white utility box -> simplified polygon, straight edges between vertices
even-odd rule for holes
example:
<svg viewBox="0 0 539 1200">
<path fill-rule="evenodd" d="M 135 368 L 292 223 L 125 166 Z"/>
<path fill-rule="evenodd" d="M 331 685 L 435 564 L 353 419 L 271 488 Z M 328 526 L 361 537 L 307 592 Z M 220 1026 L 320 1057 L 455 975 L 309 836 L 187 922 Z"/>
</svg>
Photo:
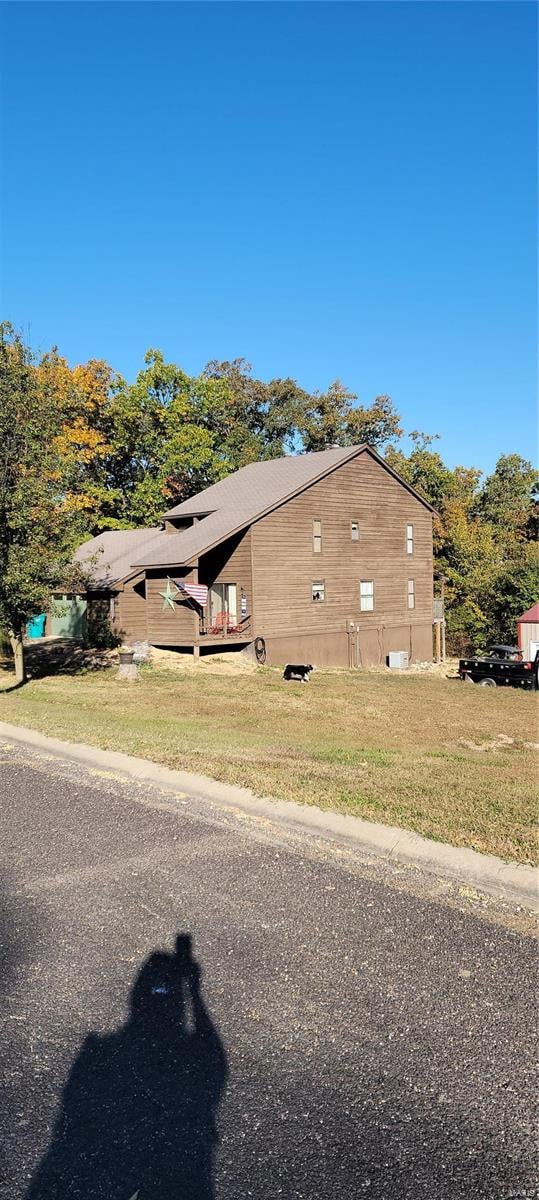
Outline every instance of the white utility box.
<svg viewBox="0 0 539 1200">
<path fill-rule="evenodd" d="M 388 658 L 388 664 L 390 669 L 406 669 L 409 664 L 409 654 L 405 651 L 394 651 L 389 653 Z"/>
</svg>

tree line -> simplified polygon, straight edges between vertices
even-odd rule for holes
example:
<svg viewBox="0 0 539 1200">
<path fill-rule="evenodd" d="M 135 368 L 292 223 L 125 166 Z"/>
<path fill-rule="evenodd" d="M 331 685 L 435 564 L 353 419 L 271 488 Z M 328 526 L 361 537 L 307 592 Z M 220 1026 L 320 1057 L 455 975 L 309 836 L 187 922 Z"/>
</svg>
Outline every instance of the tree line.
<svg viewBox="0 0 539 1200">
<path fill-rule="evenodd" d="M 0 328 L 0 624 L 19 631 L 27 616 L 45 606 L 51 590 L 66 579 L 66 570 L 76 544 L 102 530 L 154 524 L 165 510 L 250 462 L 337 445 L 370 444 L 435 507 L 435 571 L 445 577 L 449 643 L 456 651 L 492 640 L 515 640 L 514 618 L 539 597 L 539 561 L 537 549 L 537 476 L 530 462 L 516 454 L 501 455 L 493 472 L 485 477 L 475 467 L 448 468 L 435 446 L 436 436 L 412 432 L 412 452 L 403 451 L 401 420 L 389 396 L 381 394 L 365 407 L 338 379 L 325 391 L 308 392 L 292 379 L 257 380 L 246 360 L 211 361 L 194 377 L 153 349 L 146 353 L 143 366 L 133 382 L 126 381 L 107 362 L 97 359 L 72 367 L 56 348 L 38 357 L 11 326 Z"/>
</svg>

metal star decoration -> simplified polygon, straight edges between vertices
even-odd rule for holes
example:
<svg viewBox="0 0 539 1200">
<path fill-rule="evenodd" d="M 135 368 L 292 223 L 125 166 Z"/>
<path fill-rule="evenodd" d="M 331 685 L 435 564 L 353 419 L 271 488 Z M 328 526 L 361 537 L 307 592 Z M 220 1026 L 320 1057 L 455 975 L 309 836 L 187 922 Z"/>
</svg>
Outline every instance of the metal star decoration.
<svg viewBox="0 0 539 1200">
<path fill-rule="evenodd" d="M 175 606 L 174 594 L 172 590 L 173 586 L 170 579 L 168 577 L 166 591 L 159 592 L 159 594 L 164 600 L 163 611 L 169 607 L 174 610 Z M 175 592 L 178 592 L 177 587 Z"/>
</svg>

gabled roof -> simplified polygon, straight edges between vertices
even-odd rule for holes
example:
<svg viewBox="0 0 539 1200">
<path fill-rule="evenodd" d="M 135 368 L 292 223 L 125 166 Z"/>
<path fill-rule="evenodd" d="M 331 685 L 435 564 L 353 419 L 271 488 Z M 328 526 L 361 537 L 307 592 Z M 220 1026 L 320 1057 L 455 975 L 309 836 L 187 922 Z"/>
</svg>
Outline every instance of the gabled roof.
<svg viewBox="0 0 539 1200">
<path fill-rule="evenodd" d="M 220 543 L 275 509 L 350 460 L 365 452 L 373 457 L 427 508 L 432 511 L 432 506 L 402 479 L 369 447 L 362 445 L 344 448 L 334 448 L 317 452 L 252 463 L 165 513 L 166 520 L 199 515 L 199 520 L 189 528 L 175 533 L 163 532 L 152 547 L 132 560 L 135 567 L 168 567 L 191 562 Z"/>
<path fill-rule="evenodd" d="M 224 509 L 243 510 L 250 513 L 258 510 L 262 502 L 265 508 L 279 502 L 360 452 L 364 446 L 342 448 L 338 447 L 312 453 L 286 456 L 252 463 L 231 474 L 165 513 L 165 519 L 205 514 Z"/>
<path fill-rule="evenodd" d="M 90 572 L 89 589 L 109 588 L 133 572 L 133 562 L 136 557 L 151 551 L 162 535 L 162 530 L 157 527 L 137 529 L 106 531 L 82 544 L 75 553 L 75 561 L 88 566 Z"/>
<path fill-rule="evenodd" d="M 539 623 L 539 602 L 536 602 L 535 604 L 517 619 L 517 624 L 524 623 Z"/>
</svg>

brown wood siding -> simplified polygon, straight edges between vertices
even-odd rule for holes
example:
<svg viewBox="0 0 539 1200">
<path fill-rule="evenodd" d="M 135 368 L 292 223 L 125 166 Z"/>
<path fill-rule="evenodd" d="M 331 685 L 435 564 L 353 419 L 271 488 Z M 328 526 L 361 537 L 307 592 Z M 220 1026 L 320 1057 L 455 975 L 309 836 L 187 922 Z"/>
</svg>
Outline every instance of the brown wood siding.
<svg viewBox="0 0 539 1200">
<path fill-rule="evenodd" d="M 254 632 L 265 637 L 294 633 L 334 631 L 345 629 L 347 618 L 357 622 L 362 630 L 384 626 L 432 624 L 432 513 L 370 455 L 362 454 L 252 526 L 255 609 Z M 359 582 L 374 580 L 375 606 L 373 613 L 360 611 Z M 322 553 L 313 551 L 313 522 L 317 518 L 322 519 Z M 326 598 L 321 604 L 311 601 L 311 588 L 314 581 L 324 581 Z M 406 553 L 406 524 L 414 525 L 414 554 Z M 408 609 L 407 590 L 409 578 L 415 581 L 415 609 Z M 351 541 L 351 521 L 359 521 L 359 541 Z"/>
<path fill-rule="evenodd" d="M 253 605 L 251 559 L 251 529 L 231 538 L 199 559 L 199 582 L 205 584 L 209 587 L 218 582 L 227 583 L 235 583 L 238 588 L 238 604 L 242 590 L 247 598 L 247 612 L 251 614 Z"/>
<path fill-rule="evenodd" d="M 124 590 L 119 592 L 114 601 L 114 630 L 123 640 L 128 641 L 138 640 L 143 641 L 147 640 L 147 612 L 144 586 L 144 579 L 139 579 L 125 584 Z"/>
<path fill-rule="evenodd" d="M 147 635 L 150 644 L 158 646 L 178 646 L 191 644 L 198 633 L 198 615 L 187 601 L 174 603 L 174 610 L 165 605 L 163 598 L 159 593 L 166 590 L 168 575 L 160 573 L 147 571 L 146 577 Z M 183 578 L 187 581 L 194 582 L 194 571 L 174 567 L 169 573 L 172 578 Z"/>
</svg>

